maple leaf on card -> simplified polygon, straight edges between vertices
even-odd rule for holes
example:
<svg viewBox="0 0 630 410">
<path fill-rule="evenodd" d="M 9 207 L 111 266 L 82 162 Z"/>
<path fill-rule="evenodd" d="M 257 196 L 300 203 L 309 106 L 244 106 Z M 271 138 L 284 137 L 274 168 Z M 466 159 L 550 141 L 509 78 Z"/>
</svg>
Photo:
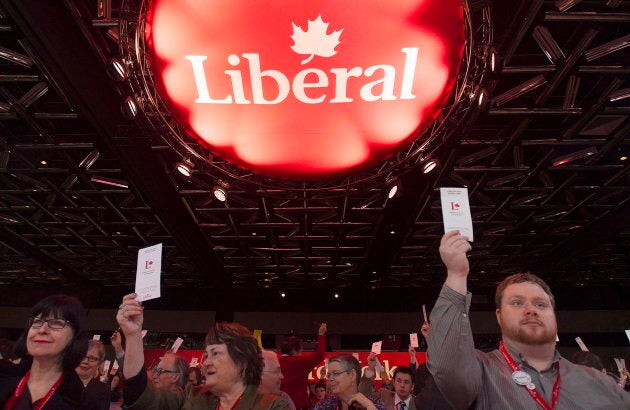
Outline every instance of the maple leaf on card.
<svg viewBox="0 0 630 410">
<path fill-rule="evenodd" d="M 325 23 L 320 15 L 314 20 L 308 20 L 308 27 L 306 32 L 301 27 L 292 22 L 293 28 L 293 33 L 291 36 L 295 44 L 291 47 L 296 53 L 301 54 L 310 56 L 300 63 L 305 64 L 312 60 L 315 55 L 323 57 L 330 57 L 336 54 L 335 47 L 340 44 L 339 37 L 343 29 L 327 34 L 328 27 L 329 23 Z"/>
</svg>

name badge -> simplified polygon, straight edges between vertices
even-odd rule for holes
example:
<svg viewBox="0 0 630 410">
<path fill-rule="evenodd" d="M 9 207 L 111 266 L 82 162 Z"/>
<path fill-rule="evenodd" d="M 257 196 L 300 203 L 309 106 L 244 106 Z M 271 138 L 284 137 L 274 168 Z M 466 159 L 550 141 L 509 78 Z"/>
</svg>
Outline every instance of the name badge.
<svg viewBox="0 0 630 410">
<path fill-rule="evenodd" d="M 512 373 L 512 378 L 516 384 L 523 386 L 527 386 L 531 384 L 532 380 L 531 376 L 527 373 L 519 370 Z"/>
</svg>

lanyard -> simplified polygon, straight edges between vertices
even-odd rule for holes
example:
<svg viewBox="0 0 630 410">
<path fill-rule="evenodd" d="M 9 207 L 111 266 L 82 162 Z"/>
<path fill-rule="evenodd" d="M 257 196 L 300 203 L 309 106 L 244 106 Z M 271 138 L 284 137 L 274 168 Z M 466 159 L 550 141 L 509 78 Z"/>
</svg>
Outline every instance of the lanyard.
<svg viewBox="0 0 630 410">
<path fill-rule="evenodd" d="M 552 402 L 550 406 L 538 392 L 535 388 L 531 389 L 523 385 L 532 397 L 540 406 L 546 410 L 553 410 L 557 403 L 559 397 L 560 383 L 561 378 L 560 373 L 559 364 L 558 362 L 557 367 L 558 374 L 554 384 L 552 394 Z M 521 370 L 506 349 L 504 345 L 503 341 L 501 341 L 499 346 L 500 350 L 508 364 L 514 372 Z"/>
<path fill-rule="evenodd" d="M 5 403 L 4 410 L 11 410 L 21 395 L 27 383 L 30 376 L 30 371 L 28 371 L 24 377 L 20 381 L 14 393 L 9 400 Z M 32 410 L 41 410 L 51 398 L 54 393 L 60 384 L 63 377 L 63 373 L 57 380 L 44 397 L 40 400 L 38 404 L 34 406 Z"/>
</svg>

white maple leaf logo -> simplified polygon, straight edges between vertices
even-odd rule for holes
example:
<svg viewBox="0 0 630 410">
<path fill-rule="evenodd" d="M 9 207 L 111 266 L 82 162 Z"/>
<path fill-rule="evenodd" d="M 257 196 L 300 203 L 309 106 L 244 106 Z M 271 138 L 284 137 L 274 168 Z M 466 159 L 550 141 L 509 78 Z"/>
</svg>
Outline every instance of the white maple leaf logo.
<svg viewBox="0 0 630 410">
<path fill-rule="evenodd" d="M 339 37 L 343 29 L 327 34 L 328 27 L 329 23 L 325 23 L 321 18 L 321 14 L 313 21 L 308 19 L 308 28 L 306 32 L 299 26 L 292 22 L 293 30 L 292 38 L 295 44 L 291 47 L 296 53 L 310 56 L 300 63 L 305 64 L 312 60 L 315 55 L 323 57 L 330 57 L 336 54 L 335 47 L 340 44 Z"/>
</svg>

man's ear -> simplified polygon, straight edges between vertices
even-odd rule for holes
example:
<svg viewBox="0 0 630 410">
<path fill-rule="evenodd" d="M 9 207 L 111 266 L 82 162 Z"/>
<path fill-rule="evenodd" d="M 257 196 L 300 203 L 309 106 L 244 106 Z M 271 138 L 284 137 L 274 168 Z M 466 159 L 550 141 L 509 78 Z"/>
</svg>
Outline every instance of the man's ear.
<svg viewBox="0 0 630 410">
<path fill-rule="evenodd" d="M 500 318 L 501 312 L 499 308 L 497 308 L 495 312 L 496 318 L 497 318 L 497 322 L 500 323 Z"/>
</svg>

